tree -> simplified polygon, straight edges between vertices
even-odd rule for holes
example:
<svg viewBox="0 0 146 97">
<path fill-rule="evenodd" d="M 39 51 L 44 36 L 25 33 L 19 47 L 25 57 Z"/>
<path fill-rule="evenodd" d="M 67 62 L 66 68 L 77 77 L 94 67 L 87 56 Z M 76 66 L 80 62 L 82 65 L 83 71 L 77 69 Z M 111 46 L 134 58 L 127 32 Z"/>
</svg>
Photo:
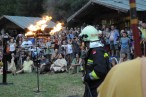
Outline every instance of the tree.
<svg viewBox="0 0 146 97">
<path fill-rule="evenodd" d="M 0 16 L 3 15 L 15 15 L 16 7 L 16 0 L 0 0 Z"/>
<path fill-rule="evenodd" d="M 46 12 L 47 13 L 51 15 L 56 19 L 54 20 L 65 20 L 72 14 L 76 11 L 80 9 L 83 5 L 89 1 L 90 0 L 46 0 L 44 3 L 44 8 Z"/>
<path fill-rule="evenodd" d="M 45 14 L 53 16 L 53 19 L 58 20 L 63 20 L 63 21 L 65 20 L 76 11 L 81 8 L 84 4 L 88 2 L 90 0 L 0 0 L 0 16 L 3 15 L 12 15 L 29 16 L 34 16 L 32 17 L 37 16 L 37 17 L 39 16 L 43 16 L 41 15 Z"/>
<path fill-rule="evenodd" d="M 43 0 L 17 0 L 17 8 L 16 13 L 17 15 L 30 16 L 41 16 L 41 13 L 42 15 L 44 11 L 43 8 L 42 3 L 43 5 Z"/>
</svg>

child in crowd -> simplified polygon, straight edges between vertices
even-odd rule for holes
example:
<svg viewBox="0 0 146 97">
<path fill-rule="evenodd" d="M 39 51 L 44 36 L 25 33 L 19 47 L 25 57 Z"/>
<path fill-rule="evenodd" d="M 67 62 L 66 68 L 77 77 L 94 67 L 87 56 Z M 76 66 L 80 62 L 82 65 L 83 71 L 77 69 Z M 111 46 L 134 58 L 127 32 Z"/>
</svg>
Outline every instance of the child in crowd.
<svg viewBox="0 0 146 97">
<path fill-rule="evenodd" d="M 121 49 L 120 52 L 120 57 L 122 53 L 126 53 L 129 60 L 130 58 L 130 40 L 128 36 L 127 37 L 127 32 L 124 32 L 123 31 L 122 36 L 120 40 Z"/>
</svg>

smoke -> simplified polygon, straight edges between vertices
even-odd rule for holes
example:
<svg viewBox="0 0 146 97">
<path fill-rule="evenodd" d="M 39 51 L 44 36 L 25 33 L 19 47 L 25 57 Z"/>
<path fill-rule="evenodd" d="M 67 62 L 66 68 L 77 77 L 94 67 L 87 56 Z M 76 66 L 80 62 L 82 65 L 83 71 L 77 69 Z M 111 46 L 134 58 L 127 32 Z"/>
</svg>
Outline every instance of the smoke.
<svg viewBox="0 0 146 97">
<path fill-rule="evenodd" d="M 46 0 L 43 5 L 43 7 L 45 11 L 44 15 L 51 15 L 53 18 L 53 20 L 58 21 L 66 21 L 67 15 L 67 11 L 65 10 L 70 9 L 65 7 L 67 6 L 63 4 L 67 2 L 68 1 L 62 0 Z M 67 5 L 68 7 L 68 4 Z"/>
<path fill-rule="evenodd" d="M 54 17 L 54 15 L 55 9 L 54 9 L 56 5 L 56 0 L 45 0 L 43 4 L 43 8 L 45 11 L 44 15 L 48 15 Z"/>
</svg>

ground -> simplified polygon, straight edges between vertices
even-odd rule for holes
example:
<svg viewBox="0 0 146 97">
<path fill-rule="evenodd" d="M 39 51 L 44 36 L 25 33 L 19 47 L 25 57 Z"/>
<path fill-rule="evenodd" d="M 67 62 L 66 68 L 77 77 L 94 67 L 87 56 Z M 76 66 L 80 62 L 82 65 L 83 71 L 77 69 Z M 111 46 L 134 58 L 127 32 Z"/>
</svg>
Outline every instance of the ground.
<svg viewBox="0 0 146 97">
<path fill-rule="evenodd" d="M 76 74 L 63 73 L 61 74 L 46 74 L 40 75 L 40 90 L 45 90 L 46 92 L 35 93 L 34 91 L 38 90 L 37 85 L 37 75 L 34 73 L 30 74 L 19 74 L 15 76 L 11 75 L 13 74 L 8 74 L 7 81 L 9 83 L 14 83 L 11 85 L 1 85 L 0 88 L 0 97 L 66 97 L 70 95 L 79 95 L 77 96 L 82 97 L 84 89 L 84 85 L 82 83 L 81 79 L 81 75 L 80 73 Z M 0 75 L 0 82 L 2 82 L 2 75 Z"/>
</svg>

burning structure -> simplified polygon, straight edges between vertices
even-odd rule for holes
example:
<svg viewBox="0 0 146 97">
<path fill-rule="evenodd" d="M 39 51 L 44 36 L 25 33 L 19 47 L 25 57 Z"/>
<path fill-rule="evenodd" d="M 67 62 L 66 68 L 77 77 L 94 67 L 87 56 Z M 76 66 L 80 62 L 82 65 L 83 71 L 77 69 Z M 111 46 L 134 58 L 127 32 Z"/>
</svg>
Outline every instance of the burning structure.
<svg viewBox="0 0 146 97">
<path fill-rule="evenodd" d="M 29 32 L 25 33 L 25 36 L 36 36 L 36 34 L 41 36 L 46 35 L 54 35 L 54 33 L 60 31 L 62 28 L 62 23 L 60 23 L 60 22 L 55 25 L 57 26 L 52 27 L 54 28 L 49 31 L 51 32 L 40 33 L 44 31 L 47 26 L 47 22 L 48 24 L 52 18 L 51 16 L 45 16 L 43 17 L 42 18 L 42 19 L 38 21 L 34 24 L 31 24 L 28 28 L 27 27 L 28 31 Z"/>
<path fill-rule="evenodd" d="M 5 29 L 6 32 L 9 33 L 10 36 L 14 37 L 18 35 L 20 33 L 24 33 L 28 31 L 31 24 L 34 25 L 39 21 L 43 19 L 42 18 L 36 17 L 31 17 L 17 16 L 9 16 L 5 15 L 1 17 L 0 18 L 0 30 L 3 29 Z M 44 30 L 46 32 L 50 32 L 51 28 L 52 30 L 54 26 L 55 28 L 56 23 L 54 23 L 54 22 L 50 20 L 51 21 L 47 22 Z"/>
</svg>

